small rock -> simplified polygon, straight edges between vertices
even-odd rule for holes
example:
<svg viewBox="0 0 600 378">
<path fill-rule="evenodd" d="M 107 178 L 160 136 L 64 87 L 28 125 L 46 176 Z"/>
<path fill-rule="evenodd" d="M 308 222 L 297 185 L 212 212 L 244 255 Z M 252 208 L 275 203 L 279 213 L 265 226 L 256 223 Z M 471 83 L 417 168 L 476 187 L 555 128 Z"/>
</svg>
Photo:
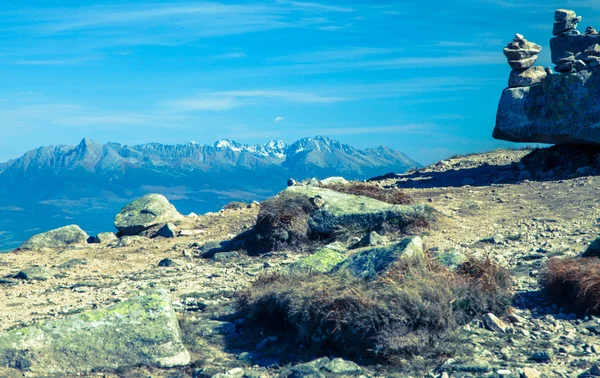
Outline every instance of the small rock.
<svg viewBox="0 0 600 378">
<path fill-rule="evenodd" d="M 158 264 L 159 267 L 170 267 L 177 266 L 178 264 L 172 260 L 168 258 L 163 258 Z"/>
<path fill-rule="evenodd" d="M 552 353 L 549 351 L 536 351 L 531 357 L 531 359 L 537 362 L 544 363 L 544 362 L 548 362 L 550 361 L 552 357 Z"/>
<path fill-rule="evenodd" d="M 166 238 L 170 238 L 177 237 L 180 231 L 179 228 L 172 223 L 167 223 L 162 227 L 158 230 L 155 236 L 158 236 Z"/>
<path fill-rule="evenodd" d="M 213 259 L 215 261 L 224 261 L 235 258 L 239 258 L 240 256 L 238 252 L 232 251 L 234 252 L 219 252 L 214 254 Z"/>
<path fill-rule="evenodd" d="M 533 368 L 528 367 L 524 367 L 526 368 L 523 368 L 523 372 L 522 377 L 525 378 L 539 378 L 541 377 L 541 373 L 537 370 Z"/>
<path fill-rule="evenodd" d="M 351 375 L 360 373 L 363 370 L 356 363 L 339 358 L 337 358 L 332 360 L 327 364 L 323 366 L 324 370 L 330 373 L 338 375 Z"/>
<path fill-rule="evenodd" d="M 491 313 L 488 313 L 483 316 L 483 321 L 487 329 L 494 332 L 505 333 L 506 333 L 507 329 L 508 329 L 508 325 L 504 322 Z"/>
<path fill-rule="evenodd" d="M 376 246 L 381 245 L 386 243 L 386 239 L 385 238 L 374 231 L 372 231 L 366 235 L 359 241 L 351 246 L 350 249 L 363 248 L 363 247 Z"/>
<path fill-rule="evenodd" d="M 600 376 L 600 365 L 596 364 L 594 364 L 590 370 L 589 373 L 594 376 Z"/>
<path fill-rule="evenodd" d="M 45 281 L 56 276 L 57 272 L 51 269 L 43 267 L 31 267 L 22 270 L 13 277 L 17 279 L 28 280 Z"/>
</svg>

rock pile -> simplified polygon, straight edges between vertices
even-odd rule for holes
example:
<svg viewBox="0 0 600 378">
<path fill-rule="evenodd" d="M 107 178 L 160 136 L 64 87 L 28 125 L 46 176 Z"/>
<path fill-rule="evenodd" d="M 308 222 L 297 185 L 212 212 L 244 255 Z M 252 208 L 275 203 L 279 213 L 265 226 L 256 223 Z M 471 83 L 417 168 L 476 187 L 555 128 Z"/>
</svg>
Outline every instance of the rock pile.
<svg viewBox="0 0 600 378">
<path fill-rule="evenodd" d="M 541 46 L 526 40 L 522 34 L 516 34 L 514 39 L 504 48 L 504 53 L 508 60 L 509 65 L 513 68 L 509 81 L 509 87 L 517 87 L 530 86 L 538 83 L 548 75 L 543 67 L 533 67 L 541 50 Z"/>
<path fill-rule="evenodd" d="M 495 128 L 493 134 L 494 138 L 517 142 L 563 144 L 587 144 L 600 145 L 600 132 L 598 127 L 600 118 L 600 105 L 597 100 L 599 95 L 600 71 L 594 68 L 600 67 L 600 36 L 592 26 L 587 27 L 584 35 L 575 30 L 582 19 L 572 10 L 559 9 L 555 11 L 553 32 L 554 36 L 550 41 L 551 55 L 556 71 L 563 75 L 554 75 L 551 69 L 533 66 L 541 49 L 538 45 L 527 41 L 519 34 L 503 49 L 513 70 L 510 75 L 508 88 L 505 89 L 500 100 Z"/>
<path fill-rule="evenodd" d="M 579 16 L 576 16 L 576 13 L 571 10 L 559 9 L 555 11 L 555 20 L 553 30 L 553 35 L 559 36 L 567 34 L 574 35 L 579 35 L 580 33 L 576 30 L 577 26 L 581 21 L 583 19 Z"/>
</svg>

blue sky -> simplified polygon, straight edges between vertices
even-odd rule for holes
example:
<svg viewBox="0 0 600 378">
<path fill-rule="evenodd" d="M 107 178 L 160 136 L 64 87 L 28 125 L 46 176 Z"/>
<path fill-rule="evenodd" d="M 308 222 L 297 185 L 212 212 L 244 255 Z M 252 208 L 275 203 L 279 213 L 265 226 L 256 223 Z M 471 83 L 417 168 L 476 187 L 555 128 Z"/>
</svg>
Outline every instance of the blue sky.
<svg viewBox="0 0 600 378">
<path fill-rule="evenodd" d="M 290 142 L 306 136 L 326 135 L 361 148 L 383 144 L 395 148 L 426 164 L 453 154 L 485 150 L 512 145 L 491 139 L 497 102 L 511 72 L 501 50 L 517 31 L 544 47 L 538 64 L 550 66 L 549 51 L 554 8 L 570 8 L 583 17 L 580 31 L 590 24 L 600 29 L 600 1 L 517 1 L 513 0 L 395 1 L 302 1 L 280 0 L 252 2 L 140 1 L 30 0 L 3 2 L 0 19 L 0 162 L 44 144 L 77 144 L 85 136 L 100 142 L 114 141 L 132 145 L 147 142 L 212 144 L 216 139 L 229 138 L 245 143 L 263 143 L 275 138 Z"/>
</svg>

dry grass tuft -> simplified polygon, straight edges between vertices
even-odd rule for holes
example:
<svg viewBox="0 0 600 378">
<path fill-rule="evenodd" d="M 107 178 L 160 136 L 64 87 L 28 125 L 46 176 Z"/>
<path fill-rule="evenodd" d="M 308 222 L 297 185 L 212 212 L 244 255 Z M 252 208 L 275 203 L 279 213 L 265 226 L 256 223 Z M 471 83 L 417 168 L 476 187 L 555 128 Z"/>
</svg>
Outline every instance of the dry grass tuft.
<svg viewBox="0 0 600 378">
<path fill-rule="evenodd" d="M 291 193 L 285 191 L 261 203 L 256 225 L 257 242 L 260 248 L 267 250 L 275 250 L 284 246 L 287 248 L 299 247 L 310 239 L 311 235 L 311 231 L 308 223 L 311 213 L 317 209 L 307 196 Z"/>
<path fill-rule="evenodd" d="M 407 262 L 397 265 L 394 270 L 374 281 L 367 281 L 342 273 L 293 275 L 271 274 L 260 277 L 251 287 L 237 294 L 237 306 L 250 320 L 274 331 L 285 333 L 291 338 L 290 345 L 304 344 L 310 353 L 325 355 L 333 353 L 351 358 L 383 362 L 392 364 L 416 356 L 424 357 L 434 366 L 442 356 L 451 355 L 460 345 L 448 343 L 457 327 L 468 322 L 474 316 L 493 311 L 499 316 L 505 313 L 510 303 L 509 284 L 502 279 L 508 275 L 490 260 L 485 262 L 470 261 L 471 266 L 458 273 L 451 272 L 432 260 Z M 503 282 L 495 282 L 500 276 Z"/>
<path fill-rule="evenodd" d="M 351 182 L 349 183 L 334 183 L 321 186 L 325 188 L 347 194 L 357 195 L 369 197 L 386 203 L 398 205 L 406 205 L 414 203 L 413 199 L 405 192 L 399 189 L 385 189 L 374 185 L 361 182 Z"/>
<path fill-rule="evenodd" d="M 600 314 L 600 259 L 596 258 L 573 258 L 561 259 L 555 258 L 549 260 L 543 273 L 540 279 L 540 283 L 549 298 L 569 308 L 580 315 Z"/>
</svg>

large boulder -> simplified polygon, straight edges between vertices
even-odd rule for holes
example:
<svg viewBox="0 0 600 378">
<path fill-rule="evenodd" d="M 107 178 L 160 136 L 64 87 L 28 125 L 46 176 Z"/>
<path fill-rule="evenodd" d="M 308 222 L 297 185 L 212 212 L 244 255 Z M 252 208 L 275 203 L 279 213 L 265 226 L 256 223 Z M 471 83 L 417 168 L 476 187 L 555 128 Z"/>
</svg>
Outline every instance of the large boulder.
<svg viewBox="0 0 600 378">
<path fill-rule="evenodd" d="M 135 235 L 154 226 L 168 223 L 174 221 L 183 217 L 169 201 L 163 195 L 157 194 L 149 194 L 125 206 L 116 216 L 114 222 L 115 227 L 124 235 Z"/>
<path fill-rule="evenodd" d="M 141 366 L 168 368 L 187 365 L 190 361 L 190 355 L 183 345 L 178 321 L 166 291 L 156 291 L 103 309 L 70 316 L 66 318 L 15 329 L 0 335 L 0 365 L 44 376 L 86 374 L 91 372 L 113 370 Z"/>
<path fill-rule="evenodd" d="M 321 234 L 327 235 L 345 229 L 361 229 L 370 230 L 375 229 L 385 223 L 389 223 L 399 227 L 407 226 L 414 222 L 422 220 L 432 220 L 434 211 L 431 207 L 419 204 L 415 205 L 394 205 L 382 202 L 369 197 L 347 194 L 323 188 L 310 186 L 290 186 L 285 191 L 311 197 L 319 207 L 311 215 L 309 222 L 311 229 Z"/>
<path fill-rule="evenodd" d="M 70 225 L 33 236 L 18 248 L 20 250 L 26 251 L 48 249 L 56 249 L 86 244 L 89 237 L 78 225 Z"/>
<path fill-rule="evenodd" d="M 600 95 L 600 66 L 572 73 L 547 75 L 539 84 L 527 87 L 509 88 L 505 89 L 501 97 L 497 113 L 496 126 L 493 133 L 494 138 L 517 142 L 561 144 L 600 144 L 600 103 L 598 99 Z"/>
<path fill-rule="evenodd" d="M 331 272 L 337 272 L 344 271 L 349 273 L 354 276 L 369 280 L 374 279 L 384 274 L 394 267 L 398 263 L 406 259 L 412 259 L 412 261 L 421 262 L 425 260 L 424 246 L 421 237 L 409 237 L 394 245 L 365 250 L 355 255 L 350 257 L 333 268 Z"/>
</svg>

